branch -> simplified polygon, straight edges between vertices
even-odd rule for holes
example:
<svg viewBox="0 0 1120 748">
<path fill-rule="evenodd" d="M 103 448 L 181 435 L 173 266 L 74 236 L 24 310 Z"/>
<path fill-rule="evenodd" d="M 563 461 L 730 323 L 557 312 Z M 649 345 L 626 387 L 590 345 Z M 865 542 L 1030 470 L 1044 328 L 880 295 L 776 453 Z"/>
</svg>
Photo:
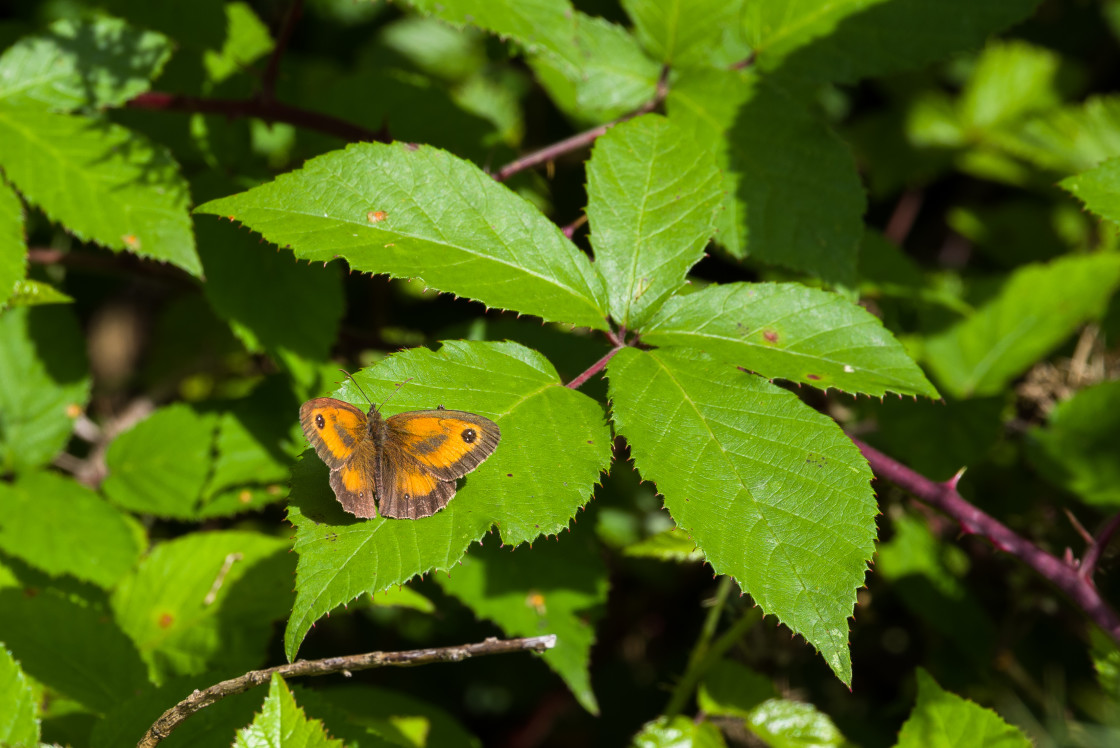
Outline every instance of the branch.
<svg viewBox="0 0 1120 748">
<path fill-rule="evenodd" d="M 590 378 L 595 374 L 601 371 L 609 361 L 613 357 L 627 345 L 620 341 L 609 352 L 583 372 L 571 380 L 565 387 L 572 389 L 577 389 Z"/>
<path fill-rule="evenodd" d="M 502 182 L 519 172 L 589 145 L 615 125 L 652 111 L 658 107 L 668 94 L 668 76 L 669 70 L 666 66 L 662 71 L 657 84 L 654 97 L 636 110 L 613 121 L 582 132 L 510 162 L 492 176 L 497 181 Z"/>
<path fill-rule="evenodd" d="M 150 728 L 138 743 L 136 748 L 151 748 L 157 745 L 189 716 L 227 696 L 245 692 L 252 688 L 269 682 L 273 673 L 286 677 L 301 676 L 314 676 L 392 666 L 408 667 L 440 662 L 456 662 L 476 656 L 500 654 L 528 650 L 540 653 L 555 646 L 556 635 L 546 635 L 528 638 L 504 640 L 488 638 L 482 642 L 448 647 L 394 652 L 377 652 L 307 661 L 303 660 L 271 668 L 247 672 L 239 677 L 223 681 L 201 691 L 197 690 L 164 713 Z"/>
<path fill-rule="evenodd" d="M 247 117 L 257 118 L 269 123 L 281 122 L 335 136 L 346 141 L 369 141 L 388 142 L 388 138 L 382 134 L 332 116 L 284 104 L 273 100 L 255 99 L 225 99 L 189 96 L 156 91 L 151 91 L 138 95 L 126 103 L 129 108 L 168 111 L 219 114 L 232 118 Z"/>
<path fill-rule="evenodd" d="M 1060 590 L 1085 612 L 1087 616 L 1115 641 L 1120 643 L 1120 618 L 1101 597 L 1092 582 L 1073 566 L 1044 551 L 961 497 L 955 488 L 960 474 L 944 483 L 932 481 L 857 439 L 853 439 L 878 477 L 883 478 L 910 492 L 919 499 L 956 520 L 964 533 L 981 535 L 997 548 L 1019 559 Z M 1098 540 L 1098 547 L 1107 541 L 1119 520 L 1114 520 Z"/>
<path fill-rule="evenodd" d="M 278 35 L 274 49 L 269 59 L 261 80 L 261 87 L 260 100 L 270 102 L 275 101 L 275 89 L 280 61 L 286 50 L 297 20 L 302 14 L 303 0 L 293 0 Z"/>
<path fill-rule="evenodd" d="M 1120 527 L 1120 513 L 1111 519 L 1092 542 L 1086 552 L 1079 569 L 1079 576 L 1092 585 L 1092 575 L 1101 554 Z"/>
</svg>

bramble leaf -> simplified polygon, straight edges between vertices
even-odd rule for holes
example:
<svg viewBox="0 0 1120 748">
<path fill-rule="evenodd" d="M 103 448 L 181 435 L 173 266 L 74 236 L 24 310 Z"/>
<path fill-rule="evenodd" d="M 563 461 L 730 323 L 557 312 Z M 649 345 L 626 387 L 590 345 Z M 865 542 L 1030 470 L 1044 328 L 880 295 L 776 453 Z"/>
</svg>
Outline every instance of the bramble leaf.
<svg viewBox="0 0 1120 748">
<path fill-rule="evenodd" d="M 280 246 L 291 246 L 298 259 L 326 262 L 340 256 L 355 270 L 416 279 L 433 288 L 478 300 L 487 305 L 604 330 L 607 304 L 603 283 L 585 256 L 535 208 L 471 164 L 431 147 L 362 143 L 312 159 L 303 168 L 249 191 L 200 205 L 197 212 L 226 215 L 241 222 Z"/>
<path fill-rule="evenodd" d="M 715 226 L 715 212 L 722 198 L 720 175 L 710 155 L 690 141 L 680 129 L 663 117 L 647 115 L 616 126 L 596 141 L 587 170 L 588 214 L 596 267 L 606 280 L 612 319 L 629 329 L 639 327 L 664 299 L 682 286 L 688 269 L 700 260 Z"/>
<path fill-rule="evenodd" d="M 607 364 L 615 431 L 626 438 L 641 476 L 654 482 L 677 526 L 691 535 L 717 573 L 730 574 L 757 604 L 815 645 L 839 679 L 848 684 L 851 678 L 847 620 L 854 607 L 856 589 L 861 586 L 874 548 L 876 504 L 870 486 L 871 473 L 863 456 L 832 420 L 811 409 L 791 393 L 703 354 L 681 355 L 667 350 L 641 351 L 627 347 Z"/>
<path fill-rule="evenodd" d="M 893 335 L 870 312 L 838 295 L 792 283 L 728 284 L 711 286 L 697 292 L 668 299 L 642 331 L 643 343 L 700 349 L 769 378 L 780 378 L 825 389 L 833 387 L 846 392 L 881 396 L 887 392 L 934 397 L 939 395 Z"/>
<path fill-rule="evenodd" d="M 385 414 L 440 406 L 473 412 L 495 420 L 503 432 L 497 451 L 466 479 L 446 508 L 423 520 L 357 519 L 342 510 L 329 487 L 327 468 L 309 451 L 293 470 L 289 520 L 296 526 L 295 549 L 298 553 L 296 599 L 284 642 L 291 659 L 314 620 L 363 593 L 375 593 L 433 570 L 447 570 L 461 558 L 469 545 L 497 525 L 503 543 L 515 546 L 564 529 L 587 499 L 610 459 L 611 439 L 599 403 L 562 385 L 550 363 L 542 355 L 514 343 L 445 342 L 437 353 L 421 348 L 400 352 L 354 375 L 354 382 L 378 402 L 404 382 L 385 409 Z M 347 382 L 337 396 L 350 402 L 365 403 L 355 386 Z"/>
</svg>

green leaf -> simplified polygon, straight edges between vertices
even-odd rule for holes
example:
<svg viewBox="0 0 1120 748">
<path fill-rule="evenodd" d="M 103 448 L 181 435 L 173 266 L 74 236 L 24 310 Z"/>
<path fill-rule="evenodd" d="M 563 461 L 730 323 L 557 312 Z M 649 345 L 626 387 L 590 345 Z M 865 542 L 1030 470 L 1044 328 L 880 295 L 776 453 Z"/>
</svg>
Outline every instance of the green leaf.
<svg viewBox="0 0 1120 748">
<path fill-rule="evenodd" d="M 326 360 L 337 335 L 345 301 L 339 265 L 324 267 L 298 263 L 291 254 L 262 244 L 249 234 L 229 231 L 207 220 L 198 230 L 199 250 L 207 281 L 202 290 L 219 316 L 228 321 L 250 351 L 266 350 L 284 364 L 292 357 L 310 360 Z M 246 278 L 253 281 L 252 294 L 246 291 Z"/>
<path fill-rule="evenodd" d="M 717 573 L 731 574 L 755 602 L 818 648 L 839 679 L 850 683 L 851 669 L 847 643 L 848 620 L 874 548 L 876 508 L 866 461 L 833 421 L 806 406 L 790 392 L 703 355 L 680 356 L 664 350 L 642 351 L 627 347 L 607 364 L 615 430 L 627 439 L 636 465 L 644 478 L 654 482 L 677 526 L 691 535 Z"/>
<path fill-rule="evenodd" d="M 530 57 L 529 64 L 556 105 L 573 119 L 600 122 L 614 119 L 632 112 L 655 98 L 660 71 L 659 65 L 644 54 L 636 39 L 623 28 L 602 18 L 591 17 L 573 10 L 573 17 L 577 22 L 574 36 L 561 47 Z"/>
<path fill-rule="evenodd" d="M 1120 158 L 1113 158 L 1086 172 L 1062 180 L 1059 185 L 1078 198 L 1089 210 L 1106 219 L 1115 223 L 1120 223 Z"/>
<path fill-rule="evenodd" d="M 711 286 L 695 293 L 670 298 L 642 331 L 642 341 L 653 345 L 697 348 L 770 378 L 781 378 L 826 389 L 832 387 L 844 391 L 880 396 L 888 392 L 937 397 L 937 392 L 895 338 L 872 313 L 838 295 L 792 283 L 770 284 L 733 283 Z"/>
<path fill-rule="evenodd" d="M 982 745 L 986 748 L 1028 748 L 1033 744 L 1020 730 L 1008 724 L 994 712 L 942 689 L 924 669 L 919 668 L 916 673 L 918 688 L 917 702 L 910 716 L 902 726 L 896 748 L 945 748 L 962 745 Z"/>
<path fill-rule="evenodd" d="M 25 38 L 5 51 L 0 58 L 0 105 L 40 107 L 57 111 L 104 108 L 118 106 L 149 88 L 151 79 L 156 78 L 171 55 L 171 41 L 159 33 L 132 28 L 120 19 L 103 17 L 84 21 L 65 19 L 54 22 L 44 34 Z"/>
<path fill-rule="evenodd" d="M 215 517 L 220 508 L 213 504 L 220 493 L 231 491 L 265 489 L 274 499 L 286 492 L 279 487 L 286 484 L 292 465 L 305 444 L 301 429 L 291 416 L 298 411 L 299 403 L 291 389 L 291 380 L 284 376 L 276 375 L 264 380 L 247 396 L 219 416 L 214 467 L 206 487 L 201 515 Z M 234 512 L 245 511 L 248 507 L 240 501 L 230 507 Z"/>
<path fill-rule="evenodd" d="M 73 427 L 73 422 L 88 401 L 90 384 L 85 355 L 85 342 L 73 312 L 68 307 L 40 306 L 31 308 L 13 308 L 0 314 L 0 472 L 23 471 L 46 465 L 66 445 Z"/>
<path fill-rule="evenodd" d="M 8 306 L 15 307 L 36 306 L 50 304 L 63 304 L 73 302 L 73 298 L 46 283 L 32 280 L 20 280 L 15 283 L 12 293 L 8 300 Z"/>
<path fill-rule="evenodd" d="M 626 556 L 653 558 L 661 560 L 681 562 L 692 562 L 704 560 L 704 555 L 697 547 L 695 542 L 684 532 L 677 528 L 672 528 L 625 547 L 624 552 Z"/>
<path fill-rule="evenodd" d="M 1116 458 L 1116 446 L 1120 441 L 1120 381 L 1114 380 L 1083 389 L 1067 400 L 1058 404 L 1050 414 L 1046 428 L 1032 427 L 1030 436 L 1036 449 L 1032 450 L 1035 463 L 1049 479 L 1080 497 L 1086 503 L 1103 507 L 1120 507 L 1120 463 Z"/>
<path fill-rule="evenodd" d="M 16 748 L 23 746 L 30 748 L 38 745 L 40 736 L 37 704 L 31 684 L 16 661 L 4 646 L 0 646 L 0 745 Z"/>
<path fill-rule="evenodd" d="M 261 711 L 252 724 L 239 731 L 234 744 L 235 748 L 272 748 L 280 746 L 287 748 L 325 748 L 332 747 L 343 748 L 343 743 L 329 737 L 323 724 L 319 720 L 309 719 L 298 705 L 282 677 L 274 673 L 271 680 L 268 696 Z"/>
<path fill-rule="evenodd" d="M 991 42 L 979 57 L 961 96 L 958 106 L 961 123 L 975 137 L 977 131 L 1015 122 L 1033 112 L 1048 109 L 1059 104 L 1061 99 L 1055 85 L 1061 56 L 1052 51 L 1017 40 Z"/>
<path fill-rule="evenodd" d="M 35 472 L 25 474 L 12 483 L 0 483 L 0 506 L 5 507 L 0 519 L 0 549 L 54 576 L 66 574 L 105 588 L 111 588 L 138 560 L 143 540 L 143 531 L 91 490 L 72 480 L 53 473 Z"/>
<path fill-rule="evenodd" d="M 660 717 L 654 721 L 646 724 L 634 738 L 631 744 L 632 748 L 725 748 L 725 743 L 718 727 L 707 721 L 698 722 L 688 717 L 677 716 L 672 718 Z"/>
<path fill-rule="evenodd" d="M 342 511 L 329 487 L 327 468 L 309 451 L 293 470 L 289 519 L 296 527 L 295 549 L 299 554 L 296 585 L 297 597 L 284 642 L 291 659 L 307 631 L 317 618 L 363 593 L 375 593 L 433 570 L 448 570 L 462 557 L 468 546 L 497 524 L 504 544 L 515 545 L 561 531 L 587 499 L 610 459 L 611 439 L 599 403 L 562 385 L 552 365 L 538 353 L 514 343 L 445 342 L 437 353 L 421 348 L 401 352 L 355 375 L 356 382 L 377 402 L 407 380 L 384 410 L 386 414 L 442 406 L 474 412 L 497 421 L 503 437 L 494 455 L 468 476 L 449 506 L 432 516 L 417 520 L 383 519 L 358 520 Z M 356 388 L 348 381 L 336 396 L 366 407 Z"/>
<path fill-rule="evenodd" d="M 49 593 L 30 594 L 23 589 L 7 588 L 0 590 L 0 640 L 5 642 L 28 675 L 77 701 L 94 712 L 103 713 L 113 708 L 120 699 L 147 685 L 144 665 L 130 640 L 103 611 L 78 604 Z"/>
<path fill-rule="evenodd" d="M 249 69 L 254 62 L 272 50 L 274 43 L 266 26 L 246 2 L 229 2 L 224 7 L 227 27 L 224 43 L 220 50 L 206 50 L 203 54 L 203 60 L 210 82 L 216 84 L 244 70 Z"/>
<path fill-rule="evenodd" d="M 1093 96 L 1080 103 L 1072 104 L 1038 113 L 992 135 L 993 144 L 1010 154 L 1042 168 L 1068 174 L 1090 170 L 1106 160 L 1120 156 L 1120 96 Z"/>
<path fill-rule="evenodd" d="M 996 394 L 1008 383 L 1070 336 L 1078 326 L 1101 313 L 1120 281 L 1120 254 L 1098 254 L 1065 257 L 1048 264 L 1025 265 L 1012 274 L 999 293 L 971 315 L 927 340 L 924 353 L 927 364 L 945 390 L 957 397 Z"/>
<path fill-rule="evenodd" d="M 720 660 L 711 667 L 705 675 L 697 693 L 697 705 L 704 714 L 740 717 L 750 720 L 756 707 L 777 695 L 776 690 L 770 679 L 734 661 L 728 660 Z"/>
<path fill-rule="evenodd" d="M 500 550 L 492 540 L 480 550 L 467 554 L 448 577 L 437 577 L 441 586 L 468 606 L 477 616 L 494 621 L 508 637 L 557 635 L 556 646 L 543 654 L 542 659 L 563 679 L 582 706 L 595 715 L 600 711 L 590 684 L 589 659 L 594 637 L 593 625 L 606 601 L 608 584 L 606 567 L 596 548 L 576 536 L 553 540 L 539 539 L 532 548 L 520 548 L 512 555 Z"/>
<path fill-rule="evenodd" d="M 705 64 L 724 67 L 747 57 L 751 50 L 745 43 L 742 26 L 743 0 L 689 0 L 623 0 L 622 5 L 634 23 L 636 35 L 650 54 L 664 64 L 675 68 Z"/>
<path fill-rule="evenodd" d="M 944 0 L 935 4 L 920 0 L 788 0 L 784 2 L 747 3 L 744 22 L 759 68 L 817 83 L 832 81 L 851 84 L 862 78 L 915 69 L 958 52 L 979 47 L 992 34 L 1025 18 L 1033 11 L 1039 0 Z"/>
<path fill-rule="evenodd" d="M 210 470 L 216 419 L 210 415 L 199 414 L 185 404 L 174 404 L 160 409 L 113 440 L 105 454 L 109 474 L 102 486 L 104 493 L 115 503 L 129 510 L 161 516 L 188 519 L 196 515 L 198 502 Z"/>
<path fill-rule="evenodd" d="M 308 161 L 303 168 L 247 192 L 205 203 L 197 211 L 234 217 L 276 244 L 292 247 L 297 259 L 325 261 L 342 256 L 354 270 L 418 279 L 426 285 L 495 306 L 567 323 L 604 329 L 607 304 L 603 284 L 586 257 L 557 228 L 528 203 L 467 162 L 432 147 L 362 143 Z"/>
<path fill-rule="evenodd" d="M 17 284 L 25 279 L 27 264 L 27 248 L 24 225 L 25 221 L 23 206 L 16 194 L 4 180 L 0 179 L 0 311 L 4 308 L 17 290 Z"/>
<path fill-rule="evenodd" d="M 606 280 L 612 318 L 628 329 L 639 327 L 664 300 L 683 285 L 688 269 L 700 260 L 714 229 L 715 212 L 722 198 L 720 175 L 709 154 L 689 140 L 682 131 L 662 116 L 646 115 L 614 127 L 597 140 L 587 170 L 588 215 L 596 267 Z"/>
<path fill-rule="evenodd" d="M 384 688 L 354 683 L 344 685 L 317 689 L 315 693 L 332 706 L 348 713 L 353 721 L 379 734 L 393 739 L 394 744 L 430 746 L 444 748 L 480 748 L 481 742 L 465 729 L 451 714 L 432 704 L 409 695 L 398 688 Z M 301 696 L 308 714 L 318 715 L 317 704 L 305 690 Z M 418 738 L 406 734 L 411 729 L 421 733 Z"/>
<path fill-rule="evenodd" d="M 195 533 L 157 545 L 132 574 L 124 579 L 111 597 L 115 619 L 135 644 L 147 664 L 153 682 L 160 683 L 173 676 L 200 673 L 210 669 L 234 675 L 262 665 L 274 621 L 284 618 L 291 605 L 290 585 L 295 561 L 285 540 L 247 532 L 228 531 Z"/>
<path fill-rule="evenodd" d="M 751 74 L 738 71 L 714 71 L 684 78 L 671 90 L 667 102 L 668 115 L 696 142 L 712 144 L 718 164 L 724 168 L 725 205 L 716 240 L 736 257 L 751 256 L 760 261 L 810 273 L 830 283 L 851 286 L 855 281 L 866 199 L 849 149 L 817 116 L 789 94 Z"/>
<path fill-rule="evenodd" d="M 115 251 L 125 250 L 143 257 L 171 263 L 196 276 L 201 272 L 187 210 L 190 192 L 169 152 L 124 127 L 98 120 L 27 109 L 0 107 L 0 167 L 25 198 L 82 240 L 89 240 Z"/>
<path fill-rule="evenodd" d="M 468 24 L 516 41 L 535 55 L 529 60 L 556 102 L 570 114 L 604 120 L 634 109 L 654 96 L 660 67 L 643 54 L 635 39 L 622 28 L 603 19 L 592 17 L 574 9 L 566 0 L 526 3 L 508 0 L 407 0 L 411 6 L 457 25 Z"/>
<path fill-rule="evenodd" d="M 829 717 L 811 704 L 775 698 L 766 701 L 753 708 L 747 720 L 747 727 L 767 746 L 774 748 L 801 748 L 805 746 L 821 747 L 849 745 L 842 734 Z"/>
</svg>

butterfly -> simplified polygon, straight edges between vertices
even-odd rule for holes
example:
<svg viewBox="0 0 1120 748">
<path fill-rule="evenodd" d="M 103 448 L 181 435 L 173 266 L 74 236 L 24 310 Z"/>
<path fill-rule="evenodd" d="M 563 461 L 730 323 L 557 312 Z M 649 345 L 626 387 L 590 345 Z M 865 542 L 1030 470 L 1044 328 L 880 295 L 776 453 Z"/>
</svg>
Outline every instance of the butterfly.
<svg viewBox="0 0 1120 748">
<path fill-rule="evenodd" d="M 429 516 L 444 508 L 456 493 L 456 480 L 475 469 L 496 450 L 501 434 L 498 425 L 486 418 L 473 413 L 442 408 L 407 412 L 384 418 L 373 404 L 366 412 L 346 402 L 332 398 L 314 398 L 300 407 L 300 421 L 305 434 L 319 456 L 330 468 L 330 486 L 345 511 L 361 518 L 383 517 L 416 519 Z"/>
</svg>

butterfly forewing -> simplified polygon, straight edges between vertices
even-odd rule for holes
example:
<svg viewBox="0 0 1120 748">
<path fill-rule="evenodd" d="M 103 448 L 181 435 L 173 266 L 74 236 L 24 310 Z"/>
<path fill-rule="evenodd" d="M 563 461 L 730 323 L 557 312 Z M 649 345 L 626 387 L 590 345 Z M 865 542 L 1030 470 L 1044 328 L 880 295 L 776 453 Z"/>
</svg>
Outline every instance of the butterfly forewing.
<svg viewBox="0 0 1120 748">
<path fill-rule="evenodd" d="M 494 452 L 500 439 L 500 429 L 493 421 L 469 412 L 438 409 L 402 413 L 386 419 L 391 441 L 398 443 L 423 466 L 445 481 L 464 476 L 473 470 Z"/>
<path fill-rule="evenodd" d="M 368 421 L 365 413 L 353 405 L 331 398 L 316 398 L 306 402 L 301 406 L 300 415 L 301 424 L 305 434 L 322 460 L 332 468 L 340 467 L 353 455 L 359 444 L 367 439 Z"/>
</svg>

